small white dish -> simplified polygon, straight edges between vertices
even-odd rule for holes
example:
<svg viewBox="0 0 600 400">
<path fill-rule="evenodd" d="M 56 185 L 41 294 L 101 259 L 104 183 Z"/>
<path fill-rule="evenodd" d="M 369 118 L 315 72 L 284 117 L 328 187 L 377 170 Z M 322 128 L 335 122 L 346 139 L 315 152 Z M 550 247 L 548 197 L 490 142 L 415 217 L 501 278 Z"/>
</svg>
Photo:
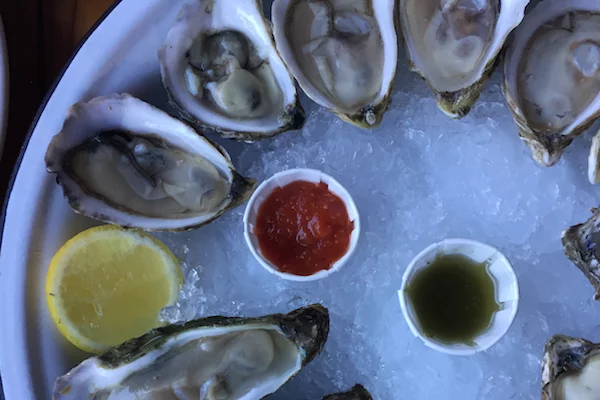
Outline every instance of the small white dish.
<svg viewBox="0 0 600 400">
<path fill-rule="evenodd" d="M 244 234 L 246 242 L 250 250 L 259 263 L 269 272 L 287 280 L 304 282 L 322 279 L 341 269 L 354 252 L 357 244 L 360 232 L 360 223 L 358 211 L 352 198 L 345 188 L 332 177 L 320 171 L 312 169 L 291 169 L 276 174 L 260 184 L 250 199 L 246 208 L 243 220 L 244 224 Z M 276 266 L 266 259 L 261 252 L 257 238 L 254 233 L 254 227 L 259 208 L 262 203 L 274 189 L 285 186 L 297 180 L 302 180 L 315 183 L 323 182 L 327 184 L 329 190 L 340 198 L 345 203 L 349 218 L 354 224 L 354 228 L 351 234 L 349 248 L 342 258 L 335 262 L 329 270 L 322 270 L 308 276 L 301 276 L 279 271 Z"/>
<path fill-rule="evenodd" d="M 517 278 L 511 265 L 507 258 L 494 247 L 470 239 L 447 239 L 440 242 L 432 244 L 419 253 L 410 263 L 403 276 L 401 287 L 398 293 L 403 314 L 414 336 L 420 338 L 428 347 L 441 352 L 453 355 L 471 355 L 488 349 L 500 340 L 508 330 L 513 322 L 518 310 L 519 291 Z M 474 347 L 464 344 L 446 344 L 424 335 L 410 301 L 406 293 L 406 288 L 418 272 L 431 264 L 437 257 L 450 254 L 460 254 L 468 257 L 477 263 L 489 262 L 488 270 L 494 281 L 496 300 L 500 306 L 500 310 L 495 313 L 489 328 L 476 338 Z"/>
</svg>

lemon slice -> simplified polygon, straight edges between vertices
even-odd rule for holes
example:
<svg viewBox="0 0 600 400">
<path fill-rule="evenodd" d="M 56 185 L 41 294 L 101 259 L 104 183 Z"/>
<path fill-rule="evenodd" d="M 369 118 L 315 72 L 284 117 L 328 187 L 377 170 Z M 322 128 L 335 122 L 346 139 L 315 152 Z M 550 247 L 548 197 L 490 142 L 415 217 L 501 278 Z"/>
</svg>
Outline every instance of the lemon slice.
<svg viewBox="0 0 600 400">
<path fill-rule="evenodd" d="M 50 313 L 61 334 L 77 347 L 87 352 L 98 353 L 131 338 L 136 337 L 160 325 L 159 312 L 163 307 L 173 304 L 177 299 L 179 287 L 182 283 L 182 273 L 177 259 L 165 245 L 148 234 L 132 230 L 125 230 L 115 226 L 107 225 L 89 229 L 78 234 L 61 247 L 51 260 L 46 280 L 46 296 Z"/>
</svg>

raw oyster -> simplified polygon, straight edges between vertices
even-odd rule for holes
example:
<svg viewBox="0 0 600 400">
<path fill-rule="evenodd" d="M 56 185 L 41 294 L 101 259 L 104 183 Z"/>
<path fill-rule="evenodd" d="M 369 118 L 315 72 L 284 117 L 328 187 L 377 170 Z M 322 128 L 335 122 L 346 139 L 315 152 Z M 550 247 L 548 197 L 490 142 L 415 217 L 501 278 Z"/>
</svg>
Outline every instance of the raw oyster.
<svg viewBox="0 0 600 400">
<path fill-rule="evenodd" d="M 52 140 L 47 150 L 45 159 L 48 172 L 57 173 L 57 180 L 74 211 L 95 219 L 123 226 L 152 230 L 176 230 L 192 228 L 207 223 L 248 198 L 254 190 L 255 182 L 242 176 L 235 170 L 227 153 L 200 135 L 187 125 L 152 106 L 127 94 L 95 98 L 87 102 L 77 103 L 70 108 L 62 129 Z"/>
<path fill-rule="evenodd" d="M 329 330 L 329 315 L 327 310 L 319 305 L 312 305 L 285 314 L 276 314 L 258 318 L 241 318 L 211 317 L 156 329 L 113 348 L 101 355 L 87 359 L 55 382 L 53 400 L 115 399 L 196 399 L 217 400 L 260 399 L 276 390 L 296 374 L 319 354 L 327 338 Z"/>
<path fill-rule="evenodd" d="M 352 389 L 346 392 L 334 394 L 329 395 L 323 398 L 323 400 L 373 400 L 370 394 L 361 384 L 356 384 Z"/>
<path fill-rule="evenodd" d="M 588 279 L 595 290 L 595 299 L 600 301 L 600 245 L 600 209 L 592 209 L 593 215 L 589 220 L 582 224 L 576 225 L 569 228 L 562 232 L 562 241 L 565 253 L 570 260 L 581 270 Z"/>
<path fill-rule="evenodd" d="M 503 91 L 522 139 L 532 150 L 534 159 L 543 166 L 551 166 L 558 162 L 565 148 L 600 115 L 600 7 L 598 3 L 585 0 L 546 0 L 537 5 L 525 18 L 522 24 L 515 30 L 513 43 L 509 47 L 505 56 Z"/>
<path fill-rule="evenodd" d="M 542 400 L 597 400 L 600 396 L 600 381 L 598 377 L 600 373 L 600 346 L 584 339 L 576 338 L 560 335 L 555 335 L 546 343 L 544 352 L 542 378 Z"/>
<path fill-rule="evenodd" d="M 419 73 L 433 90 L 437 104 L 444 113 L 453 118 L 465 116 L 479 96 L 484 83 L 491 74 L 496 64 L 496 60 L 510 32 L 520 23 L 529 0 L 400 0 L 399 5 L 400 22 L 405 46 L 411 65 L 411 69 Z"/>
<path fill-rule="evenodd" d="M 592 140 L 590 151 L 588 158 L 588 178 L 591 184 L 597 184 L 600 180 L 600 131 L 595 134 Z"/>
<path fill-rule="evenodd" d="M 394 21 L 394 0 L 274 0 L 272 7 L 272 15 L 274 35 L 277 48 L 286 64 L 304 92 L 316 103 L 336 113 L 341 119 L 362 127 L 369 128 L 377 126 L 388 106 L 392 84 L 397 64 L 397 37 Z"/>
<path fill-rule="evenodd" d="M 184 6 L 168 34 L 164 45 L 159 51 L 162 78 L 171 102 L 191 124 L 213 129 L 225 137 L 253 141 L 272 136 L 283 131 L 301 128 L 305 120 L 304 111 L 298 102 L 295 84 L 274 46 L 269 22 L 263 17 L 261 1 L 255 0 L 196 0 L 191 4 Z"/>
</svg>

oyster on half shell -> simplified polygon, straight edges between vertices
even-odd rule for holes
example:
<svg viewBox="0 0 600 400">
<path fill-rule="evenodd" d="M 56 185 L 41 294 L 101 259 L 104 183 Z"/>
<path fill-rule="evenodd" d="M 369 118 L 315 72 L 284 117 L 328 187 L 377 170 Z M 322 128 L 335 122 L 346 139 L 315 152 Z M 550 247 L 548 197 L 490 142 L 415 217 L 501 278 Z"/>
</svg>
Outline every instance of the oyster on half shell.
<svg viewBox="0 0 600 400">
<path fill-rule="evenodd" d="M 312 305 L 285 314 L 276 314 L 258 318 L 212 317 L 191 321 L 181 325 L 171 325 L 153 330 L 138 338 L 130 340 L 109 350 L 104 354 L 87 359 L 55 382 L 53 400 L 98 400 L 102 399 L 121 400 L 137 399 L 188 400 L 247 400 L 260 399 L 275 391 L 295 375 L 321 352 L 329 333 L 329 315 L 327 309 L 319 305 Z"/>
<path fill-rule="evenodd" d="M 433 90 L 437 104 L 444 113 L 453 118 L 465 116 L 479 96 L 484 83 L 492 72 L 496 64 L 496 60 L 509 34 L 522 20 L 529 0 L 399 0 L 399 13 L 404 45 L 411 63 L 411 69 L 419 73 Z"/>
<path fill-rule="evenodd" d="M 598 377 L 600 373 L 600 346 L 584 339 L 559 335 L 555 335 L 545 345 L 542 374 L 542 400 L 597 400 L 600 396 L 600 381 Z"/>
<path fill-rule="evenodd" d="M 305 120 L 304 111 L 298 101 L 295 83 L 275 48 L 269 22 L 264 19 L 261 0 L 195 0 L 183 7 L 159 52 L 162 79 L 172 104 L 179 110 L 183 118 L 195 126 L 212 129 L 225 137 L 253 141 L 272 136 L 283 131 L 301 128 Z"/>
<path fill-rule="evenodd" d="M 397 64 L 397 37 L 394 21 L 394 0 L 274 0 L 272 7 L 272 19 L 276 46 L 283 59 L 304 92 L 317 104 L 332 111 L 343 120 L 364 128 L 374 127 L 379 124 L 388 105 Z"/>
<path fill-rule="evenodd" d="M 173 230 L 190 229 L 209 222 L 247 199 L 254 191 L 255 181 L 241 176 L 234 168 L 225 150 L 209 141 L 187 125 L 156 108 L 127 94 L 95 98 L 87 102 L 77 103 L 70 108 L 62 129 L 52 140 L 46 152 L 45 161 L 48 172 L 54 173 L 70 205 L 75 212 L 109 223 L 148 230 Z"/>
<path fill-rule="evenodd" d="M 595 291 L 594 299 L 600 300 L 600 209 L 592 209 L 593 215 L 589 220 L 584 223 L 573 226 L 567 229 L 562 232 L 562 242 L 566 256 L 580 269 L 590 282 Z"/>
<path fill-rule="evenodd" d="M 332 394 L 327 396 L 322 399 L 325 400 L 373 400 L 371 395 L 361 384 L 357 384 L 352 387 L 349 391 L 340 393 Z"/>
<path fill-rule="evenodd" d="M 505 57 L 503 91 L 514 119 L 518 126 L 520 136 L 532 151 L 534 159 L 543 166 L 552 166 L 559 160 L 565 148 L 600 115 L 600 4 L 585 0 L 546 0 L 538 4 L 525 18 L 523 22 L 514 32 L 514 40 L 507 50 Z"/>
</svg>

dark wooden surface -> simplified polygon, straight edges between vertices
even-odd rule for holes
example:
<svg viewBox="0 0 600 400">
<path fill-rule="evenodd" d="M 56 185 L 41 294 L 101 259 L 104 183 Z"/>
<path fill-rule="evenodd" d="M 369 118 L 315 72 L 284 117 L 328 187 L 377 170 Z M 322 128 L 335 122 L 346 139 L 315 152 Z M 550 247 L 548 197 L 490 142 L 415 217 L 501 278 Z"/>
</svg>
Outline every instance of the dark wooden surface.
<svg viewBox="0 0 600 400">
<path fill-rule="evenodd" d="M 13 169 L 30 126 L 45 95 L 69 58 L 81 39 L 114 0 L 0 0 L 0 15 L 3 20 L 8 50 L 10 87 L 8 120 L 5 145 L 0 165 L 0 197 L 4 198 Z"/>
</svg>

